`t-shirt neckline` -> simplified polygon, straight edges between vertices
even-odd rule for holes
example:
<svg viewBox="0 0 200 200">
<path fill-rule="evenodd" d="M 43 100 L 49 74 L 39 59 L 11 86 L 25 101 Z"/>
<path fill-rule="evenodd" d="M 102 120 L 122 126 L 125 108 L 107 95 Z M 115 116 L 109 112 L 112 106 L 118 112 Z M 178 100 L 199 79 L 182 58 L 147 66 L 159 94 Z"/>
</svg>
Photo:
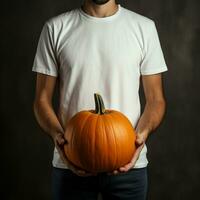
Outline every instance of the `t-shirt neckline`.
<svg viewBox="0 0 200 200">
<path fill-rule="evenodd" d="M 87 14 L 82 8 L 82 6 L 78 8 L 79 13 L 86 19 L 100 22 L 101 21 L 105 21 L 103 22 L 107 21 L 111 21 L 115 19 L 121 12 L 121 6 L 120 4 L 116 4 L 118 5 L 118 10 L 112 15 L 104 17 L 98 17 Z"/>
</svg>

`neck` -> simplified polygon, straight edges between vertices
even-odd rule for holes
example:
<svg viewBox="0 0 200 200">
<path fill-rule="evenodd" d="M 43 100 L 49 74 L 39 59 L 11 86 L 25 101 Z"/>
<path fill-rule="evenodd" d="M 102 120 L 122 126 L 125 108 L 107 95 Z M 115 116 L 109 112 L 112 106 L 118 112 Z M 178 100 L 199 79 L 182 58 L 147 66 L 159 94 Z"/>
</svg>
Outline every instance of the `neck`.
<svg viewBox="0 0 200 200">
<path fill-rule="evenodd" d="M 88 14 L 92 16 L 99 17 L 107 17 L 113 15 L 116 11 L 117 13 L 118 7 L 118 6 L 115 1 L 116 0 L 111 0 L 106 3 L 102 5 L 98 5 L 93 2 L 90 0 L 85 0 L 82 6 L 81 6 L 84 11 Z"/>
</svg>

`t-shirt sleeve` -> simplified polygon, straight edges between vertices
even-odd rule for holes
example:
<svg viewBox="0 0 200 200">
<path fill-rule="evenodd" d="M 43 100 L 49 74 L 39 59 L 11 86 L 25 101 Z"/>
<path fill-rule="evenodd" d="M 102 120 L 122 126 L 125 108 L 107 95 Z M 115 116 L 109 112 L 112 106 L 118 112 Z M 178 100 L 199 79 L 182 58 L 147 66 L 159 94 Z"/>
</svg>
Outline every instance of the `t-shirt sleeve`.
<svg viewBox="0 0 200 200">
<path fill-rule="evenodd" d="M 58 65 L 56 57 L 56 54 L 52 37 L 52 32 L 51 28 L 47 22 L 43 25 L 42 31 L 41 31 L 37 46 L 37 48 L 33 63 L 32 70 L 32 71 L 41 73 L 53 76 L 58 76 Z"/>
<path fill-rule="evenodd" d="M 147 75 L 159 73 L 163 72 L 168 70 L 164 57 L 159 38 L 155 23 L 153 20 L 149 29 L 148 29 L 144 46 L 144 53 L 142 61 L 140 65 L 140 73 L 143 75 Z"/>
</svg>

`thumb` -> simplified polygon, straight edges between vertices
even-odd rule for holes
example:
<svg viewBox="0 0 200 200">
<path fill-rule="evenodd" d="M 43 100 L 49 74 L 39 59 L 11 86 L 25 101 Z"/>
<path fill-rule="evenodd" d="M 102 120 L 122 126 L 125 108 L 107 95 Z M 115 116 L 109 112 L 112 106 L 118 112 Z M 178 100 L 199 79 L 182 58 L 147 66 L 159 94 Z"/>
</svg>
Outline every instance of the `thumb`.
<svg viewBox="0 0 200 200">
<path fill-rule="evenodd" d="M 57 138 L 57 143 L 60 145 L 64 145 L 67 141 L 65 139 L 63 134 L 59 134 Z"/>
<path fill-rule="evenodd" d="M 140 146 L 141 145 L 144 143 L 144 138 L 141 136 L 143 135 L 137 134 L 136 141 L 135 140 L 136 145 Z"/>
</svg>

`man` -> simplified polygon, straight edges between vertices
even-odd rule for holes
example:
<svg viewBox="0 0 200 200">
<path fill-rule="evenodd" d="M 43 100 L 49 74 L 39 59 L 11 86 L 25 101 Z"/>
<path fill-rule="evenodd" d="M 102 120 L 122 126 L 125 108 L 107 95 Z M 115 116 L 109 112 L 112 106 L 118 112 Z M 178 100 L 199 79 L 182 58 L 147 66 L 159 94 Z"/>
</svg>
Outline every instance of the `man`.
<svg viewBox="0 0 200 200">
<path fill-rule="evenodd" d="M 147 191 L 147 167 L 148 161 L 146 157 L 147 148 L 145 143 L 149 134 L 157 128 L 163 117 L 165 110 L 165 101 L 163 93 L 161 72 L 167 71 L 167 67 L 164 59 L 155 24 L 153 20 L 127 9 L 116 3 L 115 0 L 85 0 L 82 6 L 51 18 L 44 25 L 40 36 L 32 70 L 38 72 L 37 76 L 36 91 L 34 103 L 34 111 L 37 121 L 46 133 L 53 139 L 55 146 L 53 160 L 53 173 L 52 182 L 54 199 L 96 199 L 98 192 L 101 192 L 103 199 L 124 199 L 145 200 Z M 110 108 L 118 110 L 125 114 L 129 119 L 135 128 L 137 133 L 137 137 L 136 141 L 137 149 L 129 163 L 112 172 L 95 174 L 77 168 L 67 159 L 63 152 L 63 145 L 68 142 L 64 139 L 63 135 L 67 121 L 80 110 L 89 109 L 94 108 L 93 95 L 96 92 L 100 93 L 104 100 L 106 108 Z M 140 117 L 140 101 L 138 92 L 140 81 L 140 76 L 142 78 L 146 102 L 144 111 Z M 58 113 L 55 113 L 52 106 L 52 98 L 56 81 L 59 83 L 59 108 Z"/>
</svg>

